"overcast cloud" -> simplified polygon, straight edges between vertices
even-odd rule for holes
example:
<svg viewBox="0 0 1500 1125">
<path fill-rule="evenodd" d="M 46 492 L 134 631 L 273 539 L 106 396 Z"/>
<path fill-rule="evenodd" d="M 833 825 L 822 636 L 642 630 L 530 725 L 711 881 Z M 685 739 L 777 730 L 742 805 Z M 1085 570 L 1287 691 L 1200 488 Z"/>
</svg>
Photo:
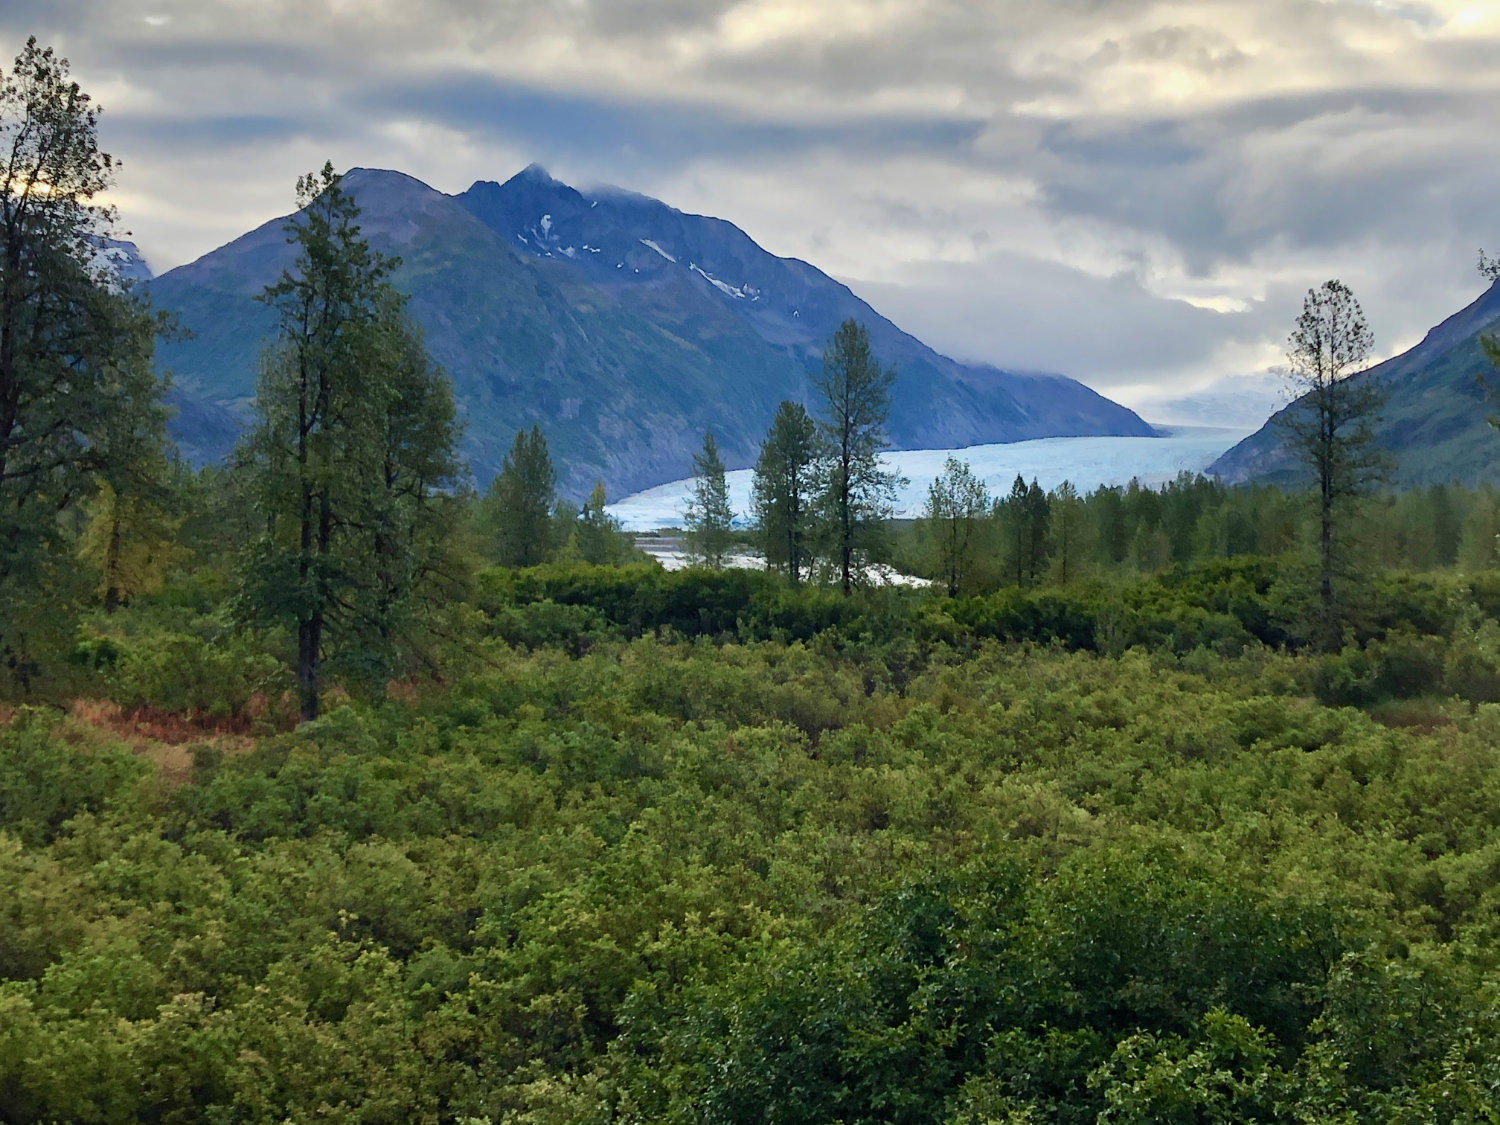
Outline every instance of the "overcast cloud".
<svg viewBox="0 0 1500 1125">
<path fill-rule="evenodd" d="M 0 9 L 0 45 L 11 56 L 30 33 L 71 57 L 75 75 L 105 108 L 104 142 L 124 163 L 116 196 L 124 220 L 157 270 L 190 260 L 290 207 L 294 177 L 322 162 L 397 168 L 452 193 L 479 179 L 504 179 L 535 159 L 572 184 L 614 183 L 735 222 L 772 252 L 804 258 L 844 280 L 899 324 L 949 354 L 1018 369 L 1063 371 L 1124 399 L 1275 365 L 1305 288 L 1337 275 L 1363 300 L 1383 356 L 1403 349 L 1478 294 L 1477 247 L 1500 248 L 1500 3 L 1459 0 L 1228 0 L 1172 4 L 1127 0 L 426 0 L 8 0 Z"/>
</svg>

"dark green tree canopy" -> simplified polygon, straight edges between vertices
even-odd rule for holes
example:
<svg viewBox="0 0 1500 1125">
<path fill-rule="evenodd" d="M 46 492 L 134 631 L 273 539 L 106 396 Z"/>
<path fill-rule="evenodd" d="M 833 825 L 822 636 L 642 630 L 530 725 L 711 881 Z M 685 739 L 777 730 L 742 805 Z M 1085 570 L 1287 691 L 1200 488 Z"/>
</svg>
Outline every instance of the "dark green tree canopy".
<svg viewBox="0 0 1500 1125">
<path fill-rule="evenodd" d="M 258 422 L 243 442 L 237 461 L 266 529 L 247 548 L 241 570 L 240 614 L 247 622 L 290 625 L 297 636 L 297 674 L 303 717 L 317 717 L 325 658 L 377 687 L 398 668 L 401 645 L 414 643 L 419 604 L 441 570 L 445 496 L 457 474 L 452 392 L 445 375 L 430 363 L 417 331 L 387 278 L 395 263 L 373 251 L 360 232 L 357 207 L 330 165 L 298 180 L 299 213 L 288 223 L 288 238 L 298 246 L 297 261 L 263 296 L 279 313 L 280 335 L 265 353 L 255 406 Z"/>
<path fill-rule="evenodd" d="M 752 485 L 752 510 L 758 536 L 769 567 L 785 572 L 794 584 L 802 580 L 811 562 L 812 523 L 818 449 L 816 425 L 801 404 L 784 400 L 779 406 L 756 461 Z"/>
<path fill-rule="evenodd" d="M 111 184 L 116 163 L 97 146 L 98 108 L 69 76 L 68 62 L 31 38 L 0 85 L 0 544 L 0 665 L 24 666 L 35 622 L 27 607 L 32 592 L 65 587 L 66 537 L 58 526 L 58 516 L 97 492 L 100 482 L 123 485 L 132 465 L 160 456 L 164 438 L 163 387 L 151 364 L 157 324 L 141 304 L 122 289 L 108 268 L 95 263 L 98 240 L 108 232 L 115 215 L 95 201 Z"/>
<path fill-rule="evenodd" d="M 519 567 L 536 565 L 547 557 L 553 546 L 552 515 L 557 502 L 556 491 L 557 475 L 544 437 L 538 425 L 527 431 L 518 431 L 511 448 L 503 461 L 501 473 L 492 482 L 486 498 L 487 515 L 492 528 L 494 558 L 501 566 Z"/>
</svg>

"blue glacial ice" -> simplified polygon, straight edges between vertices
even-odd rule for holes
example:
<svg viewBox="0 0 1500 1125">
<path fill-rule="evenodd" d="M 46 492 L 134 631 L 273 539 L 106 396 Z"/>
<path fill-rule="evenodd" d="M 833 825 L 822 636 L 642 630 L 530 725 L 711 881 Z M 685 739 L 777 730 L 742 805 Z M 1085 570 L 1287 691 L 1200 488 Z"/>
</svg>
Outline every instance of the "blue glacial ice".
<svg viewBox="0 0 1500 1125">
<path fill-rule="evenodd" d="M 896 514 L 905 518 L 921 515 L 930 485 L 950 455 L 967 463 L 975 474 L 983 478 L 992 495 L 1004 496 L 1018 474 L 1050 491 L 1066 480 L 1083 494 L 1105 485 L 1126 484 L 1134 477 L 1144 485 L 1157 485 L 1175 478 L 1180 471 L 1199 472 L 1253 430 L 1179 426 L 1158 428 L 1159 437 L 1069 437 L 977 446 L 961 449 L 891 451 L 881 457 L 885 465 L 907 478 L 897 495 Z M 691 478 L 664 484 L 623 498 L 607 508 L 627 530 L 642 531 L 682 526 L 683 511 L 693 483 Z M 747 469 L 726 473 L 731 503 L 740 522 L 748 516 L 752 472 Z"/>
</svg>

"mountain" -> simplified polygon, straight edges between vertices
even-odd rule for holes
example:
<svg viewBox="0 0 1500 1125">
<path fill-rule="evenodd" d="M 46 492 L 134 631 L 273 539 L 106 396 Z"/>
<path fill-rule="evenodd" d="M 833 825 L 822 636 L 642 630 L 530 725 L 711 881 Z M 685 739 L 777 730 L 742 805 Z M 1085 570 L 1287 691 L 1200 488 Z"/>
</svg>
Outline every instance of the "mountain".
<svg viewBox="0 0 1500 1125">
<path fill-rule="evenodd" d="M 1496 374 L 1481 349 L 1479 337 L 1500 328 L 1500 282 L 1496 282 L 1472 304 L 1429 331 L 1419 345 L 1352 378 L 1376 381 L 1388 394 L 1380 420 L 1373 428 L 1378 444 L 1392 453 L 1395 465 L 1391 483 L 1399 487 L 1416 487 L 1456 481 L 1471 484 L 1500 481 L 1500 435 L 1486 422 L 1491 410 L 1475 377 Z M 1255 433 L 1225 453 L 1207 469 L 1230 483 L 1258 480 L 1300 484 L 1307 474 L 1287 449 L 1276 421 L 1282 410 Z"/>
<path fill-rule="evenodd" d="M 431 353 L 450 372 L 466 427 L 463 449 L 481 486 L 497 471 L 517 429 L 538 422 L 546 434 L 567 495 L 583 495 L 598 476 L 614 496 L 683 476 L 710 426 L 730 467 L 750 465 L 779 400 L 809 400 L 808 375 L 818 369 L 823 345 L 845 317 L 866 323 L 876 355 L 897 368 L 889 432 L 897 448 L 934 448 L 1079 434 L 1151 435 L 1140 417 L 1071 379 L 962 364 L 938 354 L 882 317 L 847 288 L 804 262 L 772 256 L 728 221 L 683 213 L 656 200 L 614 188 L 581 193 L 533 165 L 504 183 L 480 182 L 452 197 L 398 172 L 355 169 L 343 181 L 361 208 L 363 231 L 376 249 L 402 258 L 393 280 L 408 296 Z M 275 317 L 254 298 L 294 257 L 279 218 L 147 285 L 153 304 L 174 313 L 192 337 L 162 344 L 160 356 L 175 377 L 179 440 L 203 461 L 227 451 L 224 420 L 241 416 L 252 395 L 261 343 L 274 332 Z"/>
</svg>

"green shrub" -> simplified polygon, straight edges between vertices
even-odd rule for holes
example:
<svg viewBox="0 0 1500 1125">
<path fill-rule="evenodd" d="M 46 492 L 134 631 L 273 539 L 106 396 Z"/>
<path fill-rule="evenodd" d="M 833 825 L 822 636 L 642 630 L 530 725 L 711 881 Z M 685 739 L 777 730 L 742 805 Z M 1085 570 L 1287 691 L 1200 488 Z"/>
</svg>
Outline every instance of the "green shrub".
<svg viewBox="0 0 1500 1125">
<path fill-rule="evenodd" d="M 63 823 L 82 813 L 102 811 L 109 803 L 130 794 L 132 785 L 147 773 L 147 767 L 122 747 L 94 748 L 75 744 L 61 736 L 58 716 L 38 710 L 25 710 L 0 729 L 0 830 L 33 845 L 52 839 Z"/>
<path fill-rule="evenodd" d="M 213 642 L 190 634 L 162 633 L 122 639 L 111 677 L 115 700 L 128 710 L 148 707 L 166 712 L 241 717 L 254 699 L 278 696 L 290 687 L 290 670 L 273 656 L 259 649 L 253 640 L 239 633 Z"/>
</svg>

